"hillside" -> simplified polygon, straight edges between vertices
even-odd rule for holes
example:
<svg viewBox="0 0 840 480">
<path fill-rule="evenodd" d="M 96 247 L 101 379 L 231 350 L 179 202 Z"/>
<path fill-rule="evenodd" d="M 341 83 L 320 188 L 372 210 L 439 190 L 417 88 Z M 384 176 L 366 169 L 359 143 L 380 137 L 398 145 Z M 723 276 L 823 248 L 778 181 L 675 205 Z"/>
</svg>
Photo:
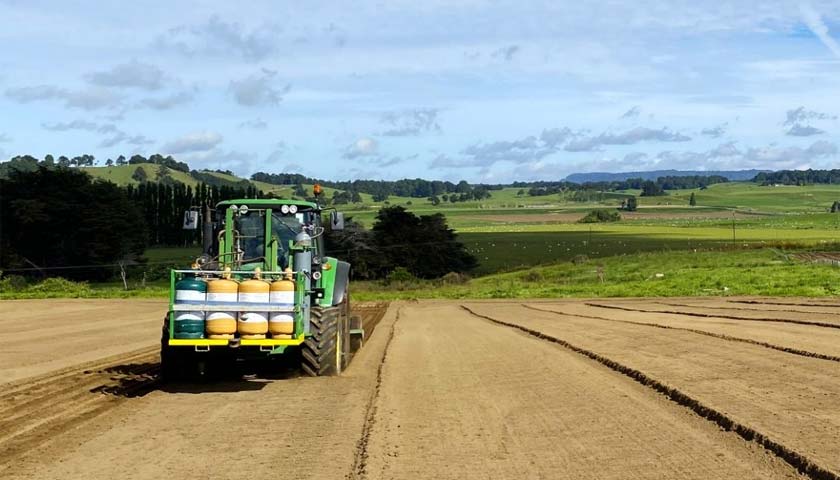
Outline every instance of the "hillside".
<svg viewBox="0 0 840 480">
<path fill-rule="evenodd" d="M 743 181 L 733 181 L 726 184 L 711 185 L 707 190 L 691 189 L 669 191 L 668 195 L 659 197 L 639 197 L 639 204 L 641 208 L 687 207 L 689 197 L 693 192 L 697 197 L 698 205 L 721 209 L 740 209 L 761 212 L 823 212 L 836 200 L 840 200 L 840 185 L 785 186 L 769 187 Z M 488 215 L 497 210 L 515 210 L 537 213 L 552 209 L 577 210 L 595 206 L 612 207 L 618 204 L 624 195 L 640 195 L 638 190 L 605 193 L 604 200 L 597 202 L 575 202 L 563 194 L 540 196 L 523 195 L 520 188 L 507 187 L 491 192 L 491 198 L 478 201 L 456 202 L 444 202 L 439 205 L 432 205 L 427 199 L 395 196 L 388 196 L 387 204 L 408 206 L 411 210 L 421 213 L 445 212 L 448 216 L 473 215 L 477 212 Z M 143 169 L 149 181 L 155 181 L 158 165 L 148 163 L 108 167 L 80 167 L 97 178 L 105 179 L 120 185 L 139 184 L 132 177 L 137 168 Z M 274 185 L 217 172 L 204 171 L 200 174 L 234 186 L 248 181 L 261 191 L 281 197 L 292 197 L 294 187 L 289 185 Z M 577 174 L 579 179 L 587 175 L 603 175 L 611 181 L 624 175 L 635 176 L 642 174 L 657 176 L 681 174 L 687 175 L 696 173 L 753 177 L 758 170 L 706 172 L 694 172 L 670 170 L 661 170 L 653 172 L 634 172 L 622 174 L 601 173 Z M 376 209 L 387 202 L 374 202 L 370 194 L 361 193 L 362 203 L 345 205 L 344 209 L 367 223 L 372 222 Z M 187 173 L 169 169 L 170 175 L 173 179 L 194 187 L 200 182 Z M 325 196 L 331 199 L 336 189 L 324 187 Z M 303 186 L 307 192 L 312 191 L 312 185 L 308 184 Z"/>
<path fill-rule="evenodd" d="M 766 170 L 756 170 L 719 171 L 691 171 L 665 170 L 626 172 L 617 173 L 605 172 L 573 173 L 565 178 L 566 181 L 577 183 L 598 182 L 622 181 L 633 178 L 641 178 L 644 180 L 655 180 L 660 177 L 671 176 L 722 176 L 731 181 L 750 181 L 758 174 L 764 172 L 770 172 Z"/>
<path fill-rule="evenodd" d="M 137 179 L 132 178 L 138 168 L 144 171 L 148 181 L 155 181 L 159 166 L 151 163 L 144 163 L 140 164 L 113 166 L 80 167 L 80 169 L 97 178 L 107 180 L 119 185 L 136 185 L 140 183 Z M 195 187 L 199 182 L 189 174 L 177 170 L 169 169 L 169 173 L 172 179 L 193 187 Z"/>
</svg>

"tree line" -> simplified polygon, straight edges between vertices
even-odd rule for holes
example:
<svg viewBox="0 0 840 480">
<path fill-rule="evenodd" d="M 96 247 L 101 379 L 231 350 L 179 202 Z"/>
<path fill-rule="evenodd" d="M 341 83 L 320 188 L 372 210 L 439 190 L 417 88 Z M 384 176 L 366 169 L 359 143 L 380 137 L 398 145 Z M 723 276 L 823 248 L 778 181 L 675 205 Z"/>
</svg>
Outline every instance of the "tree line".
<svg viewBox="0 0 840 480">
<path fill-rule="evenodd" d="M 171 184 L 146 182 L 136 186 L 132 185 L 125 187 L 126 196 L 140 211 L 143 217 L 146 233 L 145 245 L 160 246 L 178 246 L 199 245 L 201 230 L 182 230 L 182 223 L 184 212 L 193 208 L 200 208 L 206 205 L 214 206 L 221 201 L 239 198 L 258 198 L 263 195 L 253 186 L 246 188 L 200 184 L 194 188 L 180 183 Z"/>
<path fill-rule="evenodd" d="M 292 185 L 313 184 L 317 183 L 327 187 L 345 191 L 351 195 L 355 193 L 363 193 L 372 195 L 374 201 L 385 201 L 391 196 L 422 198 L 440 197 L 445 194 L 449 199 L 452 194 L 470 194 L 472 198 L 480 197 L 487 198 L 489 190 L 500 190 L 503 185 L 487 185 L 481 184 L 473 185 L 463 180 L 456 183 L 445 181 L 418 179 L 403 179 L 394 181 L 372 180 L 334 181 L 314 178 L 292 173 L 280 173 L 274 174 L 262 172 L 258 172 L 249 177 L 254 181 L 258 181 L 276 185 Z M 479 190 L 481 194 L 475 194 L 473 190 Z"/>
<path fill-rule="evenodd" d="M 127 266 L 144 263 L 143 253 L 148 246 L 176 246 L 199 245 L 200 231 L 182 231 L 183 212 L 191 208 L 235 198 L 254 198 L 261 194 L 252 186 L 247 189 L 201 184 L 195 188 L 179 183 L 170 184 L 149 182 L 123 187 L 107 181 L 94 179 L 82 170 L 51 164 L 39 164 L 33 169 L 10 169 L 0 180 L 0 265 L 5 269 L 40 276 L 61 276 L 74 279 L 97 280 L 111 278 L 118 269 L 114 264 L 121 263 Z"/>
<path fill-rule="evenodd" d="M 0 180 L 0 262 L 4 273 L 38 277 L 59 276 L 76 280 L 102 281 L 115 278 L 121 270 L 149 273 L 149 280 L 167 275 L 169 265 L 149 266 L 143 255 L 148 246 L 199 246 L 201 230 L 183 230 L 183 213 L 193 208 L 235 198 L 255 198 L 263 195 L 255 187 L 241 188 L 201 184 L 194 188 L 181 183 L 144 182 L 137 185 L 120 186 L 91 176 L 83 170 L 55 165 L 38 164 L 34 170 L 12 170 Z M 380 209 L 372 230 L 366 230 L 358 223 L 348 220 L 346 231 L 327 233 L 329 252 L 352 263 L 354 278 L 382 279 L 399 266 L 418 278 L 435 278 L 450 272 L 466 272 L 476 265 L 476 260 L 457 239 L 441 214 L 418 216 L 396 205 Z"/>
<path fill-rule="evenodd" d="M 766 173 L 764 172 L 757 174 L 753 181 L 765 186 L 770 185 L 796 185 L 819 184 L 840 184 L 840 169 L 821 170 L 809 169 L 807 170 L 784 170 Z"/>
<path fill-rule="evenodd" d="M 417 215 L 400 206 L 390 206 L 379 209 L 373 227 L 369 231 L 348 217 L 343 231 L 332 232 L 326 236 L 326 248 L 329 253 L 350 262 L 352 266 L 351 272 L 354 279 L 375 279 L 384 278 L 400 267 L 416 277 L 429 279 L 440 277 L 450 272 L 467 272 L 479 264 L 476 259 L 458 239 L 456 233 L 449 227 L 443 214 Z"/>
<path fill-rule="evenodd" d="M 618 181 L 577 183 L 564 181 L 558 182 L 514 182 L 513 187 L 529 187 L 527 191 L 523 188 L 519 191 L 517 195 L 542 196 L 551 195 L 566 192 L 598 192 L 630 190 L 642 190 L 641 196 L 656 196 L 665 195 L 665 190 L 692 189 L 698 188 L 703 189 L 711 185 L 729 182 L 726 177 L 716 175 L 706 176 L 693 175 L 691 176 L 670 176 L 658 177 L 655 181 L 638 178 L 634 178 Z M 582 198 L 591 199 L 590 195 L 573 195 L 573 199 Z"/>
</svg>

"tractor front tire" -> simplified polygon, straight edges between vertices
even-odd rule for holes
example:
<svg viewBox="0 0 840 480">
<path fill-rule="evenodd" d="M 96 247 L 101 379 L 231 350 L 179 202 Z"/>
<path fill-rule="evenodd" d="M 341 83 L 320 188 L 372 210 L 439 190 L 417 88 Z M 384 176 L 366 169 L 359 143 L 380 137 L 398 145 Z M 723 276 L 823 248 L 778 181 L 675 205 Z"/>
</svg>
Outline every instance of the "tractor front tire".
<svg viewBox="0 0 840 480">
<path fill-rule="evenodd" d="M 310 334 L 301 346 L 301 369 L 309 376 L 322 376 L 339 375 L 346 365 L 349 358 L 349 319 L 346 306 L 343 304 L 338 306 L 325 308 L 315 307 L 311 309 L 310 320 Z"/>
</svg>

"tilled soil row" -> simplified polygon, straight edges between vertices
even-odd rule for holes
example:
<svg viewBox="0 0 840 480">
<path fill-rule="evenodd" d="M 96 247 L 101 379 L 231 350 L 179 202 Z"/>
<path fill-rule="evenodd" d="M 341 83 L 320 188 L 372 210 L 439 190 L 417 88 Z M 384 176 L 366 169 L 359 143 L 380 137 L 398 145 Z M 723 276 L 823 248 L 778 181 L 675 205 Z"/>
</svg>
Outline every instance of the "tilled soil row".
<svg viewBox="0 0 840 480">
<path fill-rule="evenodd" d="M 63 370 L 53 375 L 45 375 L 7 385 L 0 397 L 0 452 L 0 470 L 13 464 L 17 456 L 37 448 L 57 435 L 91 419 L 119 405 L 125 398 L 140 395 L 151 390 L 157 382 L 158 360 L 158 348 L 143 349 L 126 355 L 121 355 Z"/>
<path fill-rule="evenodd" d="M 761 312 L 766 313 L 771 312 L 790 313 L 807 315 L 826 314 L 840 318 L 840 306 L 836 307 L 824 307 L 834 309 L 836 312 L 825 312 L 808 310 L 788 309 L 790 308 L 778 309 L 767 309 L 768 304 L 758 304 L 758 308 L 753 308 L 741 306 L 735 306 L 729 305 L 725 306 L 721 306 L 693 303 L 682 303 L 667 301 L 655 301 L 656 304 L 675 307 L 690 308 L 700 308 L 708 310 L 740 311 L 749 312 Z M 734 301 L 729 302 L 736 303 Z"/>
<path fill-rule="evenodd" d="M 391 323 L 387 339 L 377 369 L 375 383 L 368 401 L 365 408 L 365 419 L 361 435 L 356 446 L 353 465 L 349 478 L 354 479 L 363 479 L 367 477 L 367 464 L 369 456 L 368 447 L 370 440 L 372 430 L 376 421 L 377 409 L 377 404 L 381 391 L 384 365 L 387 360 L 389 350 L 395 334 L 395 325 L 399 321 L 402 308 L 398 307 L 395 314 L 395 320 Z M 376 321 L 377 324 L 385 314 L 384 310 Z"/>
<path fill-rule="evenodd" d="M 0 471 L 12 467 L 19 457 L 35 450 L 59 436 L 115 408 L 130 398 L 144 395 L 159 385 L 159 346 L 153 346 L 69 367 L 56 371 L 4 384 L 0 399 Z M 369 336 L 387 312 L 387 303 L 360 303 L 354 306 L 354 313 L 360 316 Z"/>
<path fill-rule="evenodd" d="M 531 478 L 621 480 L 676 478 L 706 480 L 737 478 L 801 478 L 793 467 L 756 444 L 745 442 L 736 434 L 725 431 L 631 379 L 577 353 L 510 328 L 472 316 L 453 302 L 438 301 L 404 305 L 382 373 L 383 379 L 368 449 L 367 478 L 514 479 Z M 492 311 L 511 306 L 498 303 Z"/>
<path fill-rule="evenodd" d="M 681 315 L 705 318 L 717 318 L 747 321 L 764 322 L 787 323 L 825 328 L 840 329 L 840 320 L 836 323 L 813 321 L 771 317 L 749 317 L 716 313 L 712 314 L 694 311 L 684 311 L 664 309 L 656 309 L 656 310 L 596 302 L 586 302 L 585 305 L 593 307 L 627 311 L 629 312 L 658 313 L 676 315 Z"/>
<path fill-rule="evenodd" d="M 747 338 L 738 337 L 699 329 L 678 327 L 657 323 L 653 323 L 611 318 L 600 316 L 576 313 L 568 313 L 559 311 L 542 309 L 526 304 L 522 304 L 523 307 L 531 310 L 562 315 L 567 315 L 582 318 L 644 326 L 669 330 L 683 331 L 711 337 L 729 341 L 745 343 L 755 345 L 796 355 L 837 362 L 840 362 L 840 356 L 830 355 L 774 344 Z"/>
<path fill-rule="evenodd" d="M 759 305 L 771 305 L 794 306 L 819 307 L 833 307 L 840 308 L 840 304 L 829 301 L 820 301 L 815 298 L 813 303 L 805 302 L 777 301 L 775 300 L 728 300 L 729 302 L 736 303 Z"/>
<path fill-rule="evenodd" d="M 807 457 L 747 425 L 740 423 L 723 412 L 706 405 L 699 400 L 644 373 L 593 351 L 573 344 L 565 340 L 525 326 L 500 320 L 491 316 L 479 313 L 463 304 L 462 308 L 474 316 L 485 319 L 496 324 L 516 329 L 543 340 L 558 344 L 568 349 L 592 359 L 611 369 L 628 377 L 666 396 L 677 404 L 688 408 L 698 415 L 712 422 L 726 430 L 735 432 L 746 441 L 754 442 L 769 450 L 802 473 L 815 480 L 835 480 L 840 479 L 839 475 L 819 465 Z"/>
</svg>

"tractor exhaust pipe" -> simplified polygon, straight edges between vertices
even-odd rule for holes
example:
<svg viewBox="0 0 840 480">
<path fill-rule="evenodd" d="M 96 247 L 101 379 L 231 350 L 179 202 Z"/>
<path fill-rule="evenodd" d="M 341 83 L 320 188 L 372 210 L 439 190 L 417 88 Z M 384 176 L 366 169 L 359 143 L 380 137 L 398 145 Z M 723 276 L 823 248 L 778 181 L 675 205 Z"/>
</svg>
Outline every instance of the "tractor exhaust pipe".
<svg viewBox="0 0 840 480">
<path fill-rule="evenodd" d="M 202 249 L 203 253 L 212 256 L 213 252 L 213 224 L 211 216 L 212 212 L 209 205 L 205 205 L 203 214 L 202 237 Z"/>
</svg>

